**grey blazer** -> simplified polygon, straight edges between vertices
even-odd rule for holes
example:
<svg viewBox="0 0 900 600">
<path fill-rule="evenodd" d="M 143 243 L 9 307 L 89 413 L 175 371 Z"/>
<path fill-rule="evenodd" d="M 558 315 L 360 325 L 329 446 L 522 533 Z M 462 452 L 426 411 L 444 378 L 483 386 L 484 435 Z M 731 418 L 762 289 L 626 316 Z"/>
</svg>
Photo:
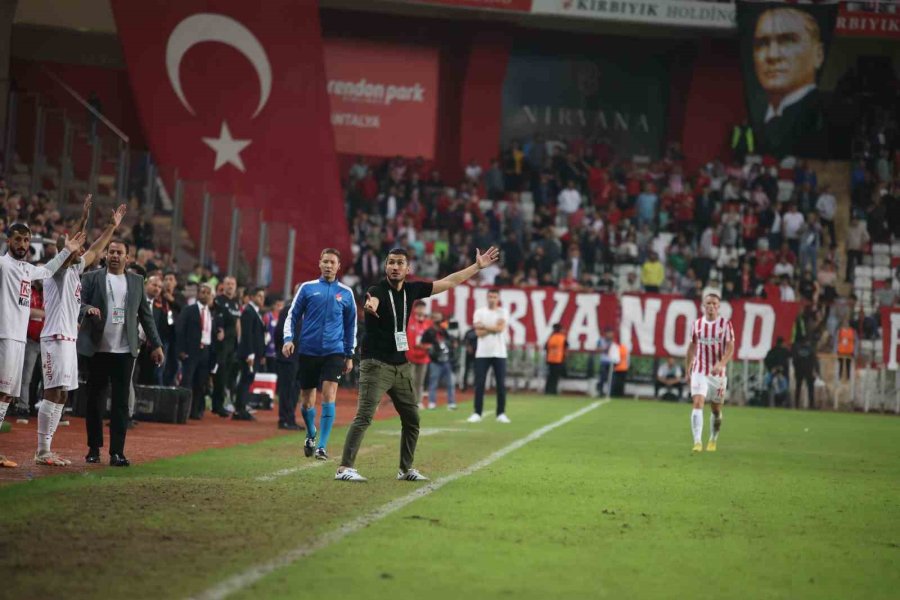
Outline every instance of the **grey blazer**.
<svg viewBox="0 0 900 600">
<path fill-rule="evenodd" d="M 80 311 L 82 321 L 77 341 L 77 353 L 89 357 L 95 355 L 102 339 L 108 309 L 106 277 L 108 269 L 104 268 L 84 274 L 81 279 L 82 285 L 81 295 L 82 305 Z M 163 347 L 148 303 L 146 299 L 143 281 L 139 275 L 126 272 L 127 290 L 125 321 L 127 339 L 132 356 L 137 357 L 140 350 L 140 342 L 138 334 L 138 320 L 142 326 L 152 348 Z M 86 316 L 86 311 L 91 308 L 98 308 L 101 314 L 100 318 Z"/>
</svg>

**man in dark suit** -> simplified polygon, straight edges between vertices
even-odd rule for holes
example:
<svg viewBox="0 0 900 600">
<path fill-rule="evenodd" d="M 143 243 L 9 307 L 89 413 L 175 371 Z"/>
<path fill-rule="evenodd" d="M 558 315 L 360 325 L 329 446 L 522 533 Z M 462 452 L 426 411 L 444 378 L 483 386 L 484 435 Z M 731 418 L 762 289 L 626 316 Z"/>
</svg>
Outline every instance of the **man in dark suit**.
<svg viewBox="0 0 900 600">
<path fill-rule="evenodd" d="M 174 386 L 179 364 L 174 346 L 174 324 L 177 320 L 182 309 L 188 305 L 184 295 L 178 288 L 177 274 L 171 270 L 164 274 L 162 290 L 160 297 L 166 302 L 171 318 L 166 319 L 170 327 L 170 336 L 169 340 L 160 332 L 161 338 L 163 339 L 166 358 L 162 383 L 167 386 Z"/>
<path fill-rule="evenodd" d="M 139 320 L 152 348 L 150 358 L 156 366 L 164 361 L 162 346 L 144 291 L 143 281 L 139 275 L 124 272 L 128 260 L 129 244 L 122 240 L 113 240 L 109 245 L 107 256 L 108 267 L 82 275 L 81 314 L 84 319 L 78 335 L 77 352 L 88 360 L 87 403 L 86 425 L 89 450 L 85 460 L 89 463 L 100 463 L 99 451 L 103 444 L 103 422 L 102 391 L 107 384 L 111 384 L 110 465 L 126 467 L 130 464 L 124 454 L 124 449 L 128 419 L 128 401 L 130 380 L 140 347 L 138 328 Z"/>
<path fill-rule="evenodd" d="M 289 357 L 284 357 L 282 352 L 276 351 L 275 370 L 277 377 L 277 393 L 279 400 L 279 420 L 278 425 L 279 429 L 298 431 L 304 429 L 296 423 L 296 407 L 298 402 L 299 390 L 298 372 L 299 368 L 299 353 L 294 353 Z M 274 336 L 276 350 L 280 350 L 284 344 L 284 326 L 290 310 L 290 305 L 285 305 L 280 312 Z M 296 296 L 299 285 L 293 290 Z"/>
<path fill-rule="evenodd" d="M 162 282 L 158 276 L 147 277 L 144 287 L 146 298 L 148 304 L 161 341 L 163 345 L 164 352 L 172 337 L 173 327 L 168 323 L 171 315 L 168 305 L 161 296 Z M 163 370 L 154 364 L 151 357 L 153 347 L 145 332 L 141 336 L 143 342 L 137 360 L 137 385 L 162 385 L 162 376 Z"/>
<path fill-rule="evenodd" d="M 240 382 L 238 387 L 237 400 L 232 418 L 236 420 L 255 420 L 247 410 L 250 387 L 253 381 L 255 374 L 265 362 L 265 327 L 262 319 L 261 310 L 265 301 L 265 288 L 257 287 L 250 292 L 250 300 L 240 315 L 240 327 L 241 335 L 237 350 L 237 357 L 241 364 Z"/>
<path fill-rule="evenodd" d="M 205 397 L 211 368 L 214 363 L 211 348 L 213 337 L 213 316 L 210 307 L 213 297 L 213 290 L 209 284 L 204 283 L 199 285 L 196 303 L 183 309 L 176 322 L 175 347 L 177 356 L 182 362 L 182 372 L 181 387 L 192 390 L 192 403 L 190 415 L 191 419 L 201 419 L 205 410 Z M 215 413 L 222 417 L 227 417 L 228 413 L 223 410 Z"/>
<path fill-rule="evenodd" d="M 827 153 L 827 135 L 822 108 L 822 100 L 816 85 L 816 76 L 824 61 L 825 51 L 818 23 L 812 15 L 798 8 L 773 8 L 762 13 L 757 22 L 753 38 L 753 60 L 756 77 L 769 102 L 764 113 L 760 110 L 755 116 L 757 123 L 761 122 L 761 151 L 780 156 L 794 154 L 804 156 L 819 156 Z"/>
</svg>

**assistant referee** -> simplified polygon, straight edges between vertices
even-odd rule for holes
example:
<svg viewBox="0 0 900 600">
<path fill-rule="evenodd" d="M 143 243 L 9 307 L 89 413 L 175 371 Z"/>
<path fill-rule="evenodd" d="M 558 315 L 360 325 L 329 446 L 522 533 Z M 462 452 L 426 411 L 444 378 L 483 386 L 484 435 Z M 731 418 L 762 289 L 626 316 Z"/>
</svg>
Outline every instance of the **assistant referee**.
<svg viewBox="0 0 900 600">
<path fill-rule="evenodd" d="M 415 300 L 444 292 L 461 284 L 499 259 L 499 250 L 492 246 L 483 254 L 477 250 L 475 264 L 435 282 L 405 282 L 409 272 L 409 257 L 406 249 L 394 249 L 389 252 L 385 265 L 386 278 L 367 290 L 365 306 L 365 335 L 362 341 L 358 408 L 356 416 L 347 434 L 341 464 L 335 475 L 335 480 L 363 482 L 368 480 L 353 467 L 360 446 L 383 395 L 388 394 L 400 416 L 402 428 L 398 480 L 415 481 L 427 481 L 427 477 L 412 468 L 419 430 L 418 398 L 414 396 L 411 369 L 405 354 L 409 347 L 406 329 Z"/>
</svg>

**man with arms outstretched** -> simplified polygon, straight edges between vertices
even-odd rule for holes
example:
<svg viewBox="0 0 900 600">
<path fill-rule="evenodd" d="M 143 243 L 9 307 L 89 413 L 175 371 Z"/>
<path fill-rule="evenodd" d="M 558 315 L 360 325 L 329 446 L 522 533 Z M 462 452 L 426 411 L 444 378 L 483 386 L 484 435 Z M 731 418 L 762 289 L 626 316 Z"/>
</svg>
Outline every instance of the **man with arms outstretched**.
<svg viewBox="0 0 900 600">
<path fill-rule="evenodd" d="M 388 394 L 400 416 L 401 428 L 400 466 L 397 479 L 408 481 L 427 481 L 426 477 L 412 467 L 419 431 L 418 399 L 414 396 L 411 371 L 406 355 L 409 345 L 406 329 L 412 308 L 416 300 L 438 294 L 458 286 L 498 260 L 500 252 L 492 246 L 483 254 L 476 250 L 476 261 L 467 268 L 434 282 L 421 281 L 406 282 L 410 269 L 408 251 L 398 248 L 390 251 L 385 264 L 386 278 L 367 290 L 365 306 L 365 336 L 362 341 L 358 410 L 347 434 L 341 465 L 335 475 L 335 480 L 363 482 L 367 480 L 353 468 L 360 445 L 383 395 Z"/>
<path fill-rule="evenodd" d="M 14 223 L 8 229 L 8 252 L 0 258 L 0 425 L 3 420 L 13 398 L 17 397 L 20 391 L 28 322 L 31 309 L 31 285 L 33 281 L 50 278 L 67 261 L 70 255 L 80 249 L 85 239 L 84 232 L 78 232 L 69 239 L 60 253 L 43 267 L 37 267 L 26 262 L 31 242 L 31 229 L 23 223 Z M 13 468 L 19 465 L 0 454 L 0 467 Z"/>
<path fill-rule="evenodd" d="M 691 394 L 693 402 L 693 408 L 691 416 L 691 427 L 694 443 L 693 452 L 702 452 L 703 409 L 706 399 L 711 402 L 710 431 L 706 451 L 715 452 L 722 421 L 722 406 L 725 400 L 727 383 L 726 368 L 734 353 L 734 333 L 731 321 L 719 316 L 720 298 L 715 294 L 706 294 L 703 303 L 703 316 L 694 322 L 691 332 L 691 341 L 687 351 L 686 368 L 691 374 Z"/>
</svg>

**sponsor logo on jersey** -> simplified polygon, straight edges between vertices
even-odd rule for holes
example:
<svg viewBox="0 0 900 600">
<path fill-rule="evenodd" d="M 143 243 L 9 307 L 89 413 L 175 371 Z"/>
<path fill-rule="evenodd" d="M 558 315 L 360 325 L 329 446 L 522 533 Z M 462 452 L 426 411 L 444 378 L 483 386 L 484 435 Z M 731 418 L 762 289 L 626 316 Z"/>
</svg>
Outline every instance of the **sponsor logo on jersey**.
<svg viewBox="0 0 900 600">
<path fill-rule="evenodd" d="M 20 285 L 20 293 L 18 301 L 19 306 L 30 307 L 31 293 L 31 282 L 26 280 L 21 280 Z"/>
</svg>

